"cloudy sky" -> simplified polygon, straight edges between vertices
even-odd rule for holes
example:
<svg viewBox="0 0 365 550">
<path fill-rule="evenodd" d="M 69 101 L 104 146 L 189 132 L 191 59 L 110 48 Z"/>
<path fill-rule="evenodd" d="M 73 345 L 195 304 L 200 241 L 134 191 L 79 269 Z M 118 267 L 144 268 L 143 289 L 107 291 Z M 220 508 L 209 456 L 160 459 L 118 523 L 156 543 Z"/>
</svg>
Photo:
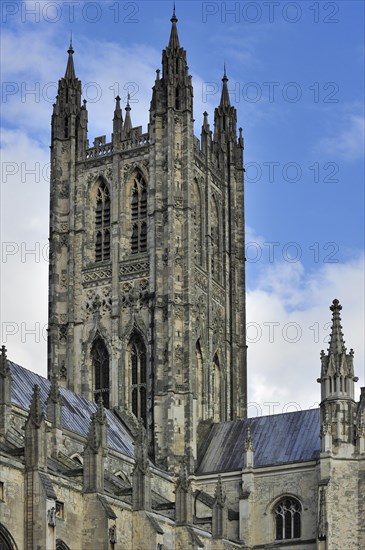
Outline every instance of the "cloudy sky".
<svg viewBox="0 0 365 550">
<path fill-rule="evenodd" d="M 209 111 L 211 124 L 214 108 L 219 100 L 222 72 L 226 63 L 232 102 L 236 106 L 245 139 L 247 239 L 246 237 L 249 364 L 249 410 L 251 415 L 313 407 L 319 400 L 319 352 L 327 347 L 331 315 L 328 308 L 334 298 L 341 300 L 346 345 L 355 349 L 355 366 L 360 388 L 364 383 L 364 141 L 363 82 L 364 3 L 356 1 L 318 2 L 218 2 L 176 1 L 180 42 L 186 48 L 190 71 L 193 77 L 196 135 L 200 134 L 203 111 Z M 169 38 L 172 2 L 76 1 L 4 1 L 1 5 L 2 30 L 1 45 L 2 80 L 1 164 L 2 172 L 1 203 L 1 333 L 10 359 L 46 376 L 46 344 L 47 306 L 50 118 L 59 78 L 65 73 L 69 39 L 72 31 L 75 65 L 89 109 L 89 140 L 104 133 L 110 141 L 115 96 L 119 94 L 124 102 L 130 92 L 133 123 L 147 129 L 149 103 L 156 69 L 160 67 L 162 50 Z"/>
</svg>

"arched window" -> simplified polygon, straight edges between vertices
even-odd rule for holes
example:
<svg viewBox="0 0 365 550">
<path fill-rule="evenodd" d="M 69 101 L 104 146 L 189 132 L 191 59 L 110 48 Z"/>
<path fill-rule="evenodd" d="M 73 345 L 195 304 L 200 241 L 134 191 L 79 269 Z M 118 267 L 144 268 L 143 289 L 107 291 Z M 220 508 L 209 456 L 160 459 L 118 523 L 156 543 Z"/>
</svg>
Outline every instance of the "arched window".
<svg viewBox="0 0 365 550">
<path fill-rule="evenodd" d="M 102 181 L 97 191 L 96 199 L 95 222 L 95 262 L 110 260 L 110 196 L 109 191 L 105 183 Z"/>
<path fill-rule="evenodd" d="M 211 206 L 211 268 L 212 275 L 217 281 L 221 281 L 221 261 L 220 238 L 220 220 L 218 206 L 216 200 L 212 195 Z"/>
<path fill-rule="evenodd" d="M 131 408 L 133 413 L 138 419 L 142 419 L 146 428 L 147 426 L 147 366 L 146 347 L 141 337 L 138 333 L 134 333 L 131 338 L 129 346 L 130 358 L 130 376 L 131 384 L 130 388 L 131 394 Z"/>
<path fill-rule="evenodd" d="M 277 503 L 274 509 L 274 514 L 276 533 L 276 539 L 280 540 L 300 538 L 301 534 L 301 516 L 302 508 L 300 502 L 294 498 L 285 497 Z"/>
<path fill-rule="evenodd" d="M 134 178 L 131 200 L 131 253 L 135 254 L 147 251 L 147 190 L 145 181 L 143 177 L 140 173 L 137 173 Z"/>
<path fill-rule="evenodd" d="M 197 181 L 194 179 L 193 207 L 193 211 L 194 237 L 194 252 L 195 260 L 198 265 L 202 265 L 203 252 L 202 241 L 202 223 L 201 200 L 201 196 Z"/>
<path fill-rule="evenodd" d="M 214 422 L 220 422 L 221 396 L 221 372 L 219 359 L 217 353 L 214 355 L 213 362 L 212 382 L 213 390 L 213 418 Z"/>
<path fill-rule="evenodd" d="M 200 343 L 199 339 L 196 343 L 196 348 L 195 352 L 196 358 L 196 386 L 197 408 L 197 414 L 198 420 L 204 419 L 203 405 L 204 391 L 204 380 L 202 355 Z"/>
<path fill-rule="evenodd" d="M 0 523 L 0 550 L 17 550 L 17 547 L 13 538 L 10 533 L 6 528 L 5 526 Z"/>
<path fill-rule="evenodd" d="M 97 337 L 93 344 L 91 352 L 94 376 L 94 399 L 97 403 L 101 396 L 104 407 L 109 408 L 109 355 L 103 340 L 99 337 Z"/>
<path fill-rule="evenodd" d="M 61 539 L 57 539 L 56 542 L 56 550 L 70 550 L 70 549 Z"/>
</svg>

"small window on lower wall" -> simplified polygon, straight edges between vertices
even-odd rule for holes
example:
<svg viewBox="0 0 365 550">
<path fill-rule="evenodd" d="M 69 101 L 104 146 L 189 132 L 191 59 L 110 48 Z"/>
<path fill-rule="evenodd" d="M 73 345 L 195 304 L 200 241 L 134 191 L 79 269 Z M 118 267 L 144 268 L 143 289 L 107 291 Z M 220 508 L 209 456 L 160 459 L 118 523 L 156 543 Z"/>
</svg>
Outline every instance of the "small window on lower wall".
<svg viewBox="0 0 365 550">
<path fill-rule="evenodd" d="M 274 515 L 276 534 L 276 540 L 284 540 L 300 538 L 301 536 L 301 519 L 302 507 L 299 501 L 294 498 L 285 497 L 276 504 L 274 508 Z"/>
<path fill-rule="evenodd" d="M 56 501 L 56 517 L 59 519 L 64 519 L 64 503 L 59 501 Z"/>
<path fill-rule="evenodd" d="M 0 502 L 4 502 L 4 482 L 0 482 Z"/>
</svg>

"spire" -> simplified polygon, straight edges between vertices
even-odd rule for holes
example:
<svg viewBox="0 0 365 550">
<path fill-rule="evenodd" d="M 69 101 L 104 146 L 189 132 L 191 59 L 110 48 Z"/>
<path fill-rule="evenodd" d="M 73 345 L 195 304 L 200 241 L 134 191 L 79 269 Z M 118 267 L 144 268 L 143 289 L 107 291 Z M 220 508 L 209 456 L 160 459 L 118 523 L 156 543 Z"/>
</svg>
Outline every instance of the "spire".
<svg viewBox="0 0 365 550">
<path fill-rule="evenodd" d="M 171 20 L 172 25 L 168 47 L 172 50 L 176 50 L 180 48 L 179 37 L 178 38 L 177 26 L 176 24 L 178 20 L 176 16 L 175 8 L 175 4 L 174 2 L 173 10 L 173 14 Z"/>
<path fill-rule="evenodd" d="M 76 75 L 74 65 L 73 59 L 73 55 L 74 51 L 72 45 L 72 34 L 71 36 L 69 49 L 67 50 L 68 56 L 68 60 L 65 75 L 65 79 L 70 80 L 76 79 Z"/>
<path fill-rule="evenodd" d="M 224 62 L 224 74 L 222 80 L 223 84 L 222 88 L 222 92 L 221 96 L 220 105 L 223 108 L 230 108 L 231 106 L 227 84 L 228 80 L 226 73 L 226 66 Z"/>
<path fill-rule="evenodd" d="M 125 108 L 126 112 L 126 115 L 124 125 L 124 131 L 127 136 L 130 132 L 132 128 L 132 123 L 130 113 L 131 109 L 130 104 L 130 94 L 128 93 L 127 99 L 127 103 Z"/>
<path fill-rule="evenodd" d="M 337 299 L 334 299 L 330 309 L 332 312 L 332 323 L 330 339 L 328 351 L 334 354 L 339 354 L 346 353 L 345 343 L 342 331 L 340 312 L 342 309 L 342 307 Z"/>
</svg>

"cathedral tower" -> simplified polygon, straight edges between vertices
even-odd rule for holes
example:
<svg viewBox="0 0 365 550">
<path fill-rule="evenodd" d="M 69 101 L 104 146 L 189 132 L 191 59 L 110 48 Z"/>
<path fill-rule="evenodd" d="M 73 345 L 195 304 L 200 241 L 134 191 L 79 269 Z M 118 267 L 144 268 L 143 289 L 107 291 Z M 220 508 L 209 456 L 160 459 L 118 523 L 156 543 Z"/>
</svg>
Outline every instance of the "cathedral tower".
<svg viewBox="0 0 365 550">
<path fill-rule="evenodd" d="M 120 98 L 116 98 L 111 142 L 104 135 L 95 139 L 92 147 L 87 143 L 87 102 L 81 103 L 81 82 L 76 78 L 71 45 L 65 76 L 59 82 L 59 91 L 53 114 L 51 154 L 52 165 L 50 238 L 51 242 L 49 314 L 49 374 L 55 372 L 64 386 L 98 401 L 101 396 L 105 408 L 116 407 L 133 428 L 142 419 L 147 431 L 151 453 L 159 465 L 172 469 L 184 456 L 190 469 L 196 456 L 198 426 L 201 422 L 222 421 L 246 416 L 245 280 L 244 271 L 243 156 L 242 131 L 236 136 L 236 110 L 230 103 L 225 71 L 220 103 L 215 112 L 213 133 L 205 112 L 200 140 L 193 135 L 193 87 L 186 60 L 186 52 L 180 45 L 175 12 L 172 17 L 170 40 L 162 55 L 162 74 L 158 69 L 152 95 L 148 132 L 143 134 L 141 127 L 133 127 L 129 100 L 123 120 Z"/>
</svg>

